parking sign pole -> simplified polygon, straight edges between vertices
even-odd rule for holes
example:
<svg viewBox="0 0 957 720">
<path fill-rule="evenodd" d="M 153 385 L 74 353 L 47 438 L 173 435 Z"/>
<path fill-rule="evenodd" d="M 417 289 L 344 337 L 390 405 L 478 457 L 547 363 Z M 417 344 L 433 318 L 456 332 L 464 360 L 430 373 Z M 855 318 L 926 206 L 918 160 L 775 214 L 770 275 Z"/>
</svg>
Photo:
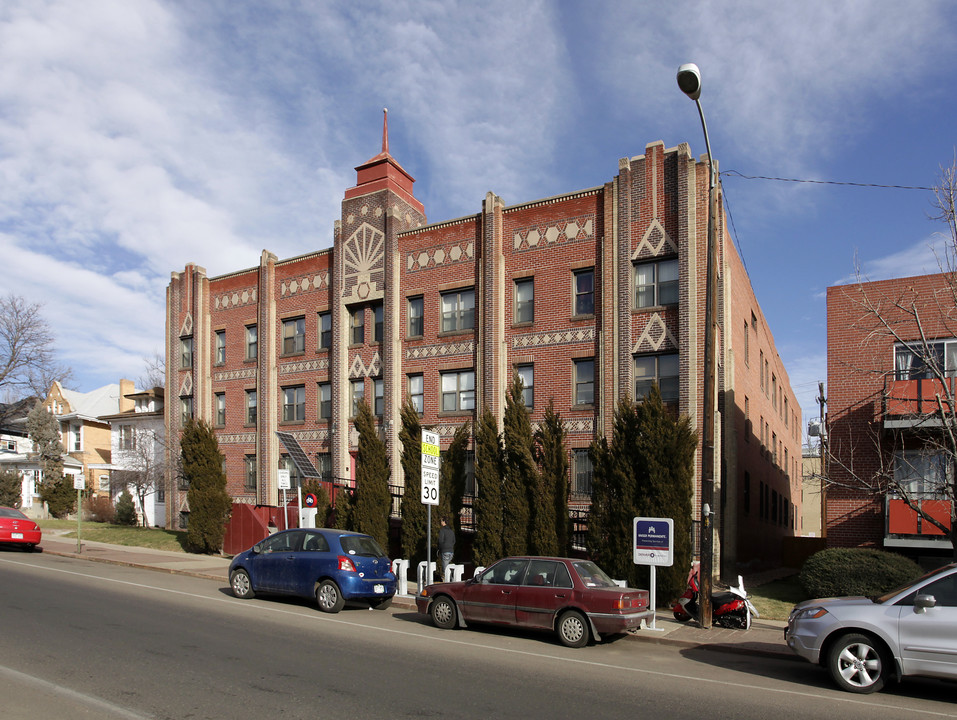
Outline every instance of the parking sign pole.
<svg viewBox="0 0 957 720">
<path fill-rule="evenodd" d="M 439 437 L 437 433 L 422 429 L 421 434 L 421 501 L 428 506 L 427 521 L 427 556 L 426 573 L 431 584 L 432 577 L 431 568 L 431 506 L 439 503 Z"/>
</svg>

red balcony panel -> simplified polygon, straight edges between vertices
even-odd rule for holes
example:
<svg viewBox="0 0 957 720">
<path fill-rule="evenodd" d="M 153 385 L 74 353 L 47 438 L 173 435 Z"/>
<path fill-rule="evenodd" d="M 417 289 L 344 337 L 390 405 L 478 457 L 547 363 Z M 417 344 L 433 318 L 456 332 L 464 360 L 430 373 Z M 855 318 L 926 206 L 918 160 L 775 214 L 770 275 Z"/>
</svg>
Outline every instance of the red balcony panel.
<svg viewBox="0 0 957 720">
<path fill-rule="evenodd" d="M 918 515 L 916 511 L 912 509 L 901 499 L 890 499 L 888 503 L 888 532 L 891 534 L 918 535 L 919 531 Z"/>
<path fill-rule="evenodd" d="M 950 501 L 942 500 L 927 500 L 922 502 L 921 508 L 931 517 L 941 522 L 945 527 L 950 528 L 951 524 L 951 505 Z M 942 531 L 930 522 L 924 521 L 921 524 L 922 535 L 945 535 Z"/>
<path fill-rule="evenodd" d="M 938 411 L 937 394 L 944 401 L 948 395 L 948 391 L 938 379 L 925 379 L 911 380 L 886 380 L 885 385 L 885 411 L 888 416 L 901 416 L 931 414 Z M 953 378 L 948 378 L 949 390 L 953 391 Z M 943 405 L 945 410 L 949 410 L 949 404 L 945 401 Z"/>
</svg>

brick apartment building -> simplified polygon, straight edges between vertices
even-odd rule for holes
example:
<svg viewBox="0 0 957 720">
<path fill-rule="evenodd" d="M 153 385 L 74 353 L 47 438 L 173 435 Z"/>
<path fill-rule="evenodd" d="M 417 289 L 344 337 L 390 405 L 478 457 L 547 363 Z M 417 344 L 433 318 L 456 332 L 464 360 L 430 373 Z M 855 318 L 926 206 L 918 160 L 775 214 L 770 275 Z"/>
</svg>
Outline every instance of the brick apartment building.
<svg viewBox="0 0 957 720">
<path fill-rule="evenodd" d="M 398 408 L 407 396 L 418 406 L 424 425 L 437 431 L 445 445 L 455 430 L 487 405 L 501 421 L 507 386 L 516 371 L 524 380 L 533 423 L 539 421 L 550 398 L 567 426 L 572 504 L 587 509 L 591 478 L 587 449 L 594 438 L 610 432 L 617 398 L 642 396 L 656 379 L 666 400 L 701 428 L 708 168 L 692 158 L 687 143 L 667 150 L 661 141 L 647 145 L 644 155 L 619 161 L 617 175 L 604 185 L 513 205 L 488 192 L 475 214 L 431 225 L 413 191 L 413 179 L 391 155 L 385 125 L 382 152 L 357 168 L 357 185 L 346 190 L 330 248 L 283 260 L 264 250 L 259 266 L 212 277 L 195 264 L 172 274 L 167 297 L 167 437 L 176 437 L 186 416 L 204 417 L 216 427 L 235 504 L 277 505 L 277 467 L 295 469 L 276 431 L 292 436 L 325 478 L 353 479 L 357 437 L 350 421 L 359 398 L 371 406 L 391 455 L 392 483 L 402 486 Z M 716 551 L 727 569 L 740 560 L 776 560 L 782 537 L 793 534 L 801 492 L 799 407 L 740 259 L 725 232 L 723 213 L 719 218 L 719 338 L 716 506 Z M 168 524 L 175 526 L 185 508 L 185 492 L 168 481 Z"/>
<path fill-rule="evenodd" d="M 952 317 L 954 309 L 952 285 L 943 273 L 922 276 L 831 287 L 827 289 L 828 377 L 827 419 L 829 452 L 824 473 L 828 480 L 825 520 L 828 546 L 884 548 L 915 557 L 951 556 L 951 547 L 939 529 L 923 520 L 894 492 L 875 493 L 862 490 L 860 479 L 873 483 L 881 476 L 894 475 L 908 483 L 921 506 L 950 527 L 951 502 L 934 492 L 920 492 L 922 486 L 933 484 L 939 472 L 945 472 L 940 455 L 933 451 L 928 455 L 929 430 L 937 407 L 934 397 L 942 391 L 939 381 L 914 350 L 923 331 L 949 383 L 957 373 L 957 333 Z M 921 319 L 921 329 L 903 308 L 915 308 Z M 881 321 L 867 306 L 880 308 Z"/>
</svg>

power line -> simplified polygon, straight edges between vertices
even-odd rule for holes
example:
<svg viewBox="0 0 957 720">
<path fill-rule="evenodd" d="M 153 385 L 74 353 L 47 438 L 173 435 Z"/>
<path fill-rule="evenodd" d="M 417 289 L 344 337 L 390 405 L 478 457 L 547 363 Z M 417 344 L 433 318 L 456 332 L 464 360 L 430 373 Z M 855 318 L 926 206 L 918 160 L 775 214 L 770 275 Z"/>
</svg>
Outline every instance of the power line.
<svg viewBox="0 0 957 720">
<path fill-rule="evenodd" d="M 891 185 L 871 183 L 846 182 L 826 180 L 818 180 L 764 176 L 758 176 L 746 175 L 734 170 L 720 172 L 720 176 L 735 176 L 743 179 L 758 180 L 766 180 L 797 183 L 818 184 L 890 189 L 914 190 L 933 191 L 934 187 L 895 185 Z"/>
</svg>

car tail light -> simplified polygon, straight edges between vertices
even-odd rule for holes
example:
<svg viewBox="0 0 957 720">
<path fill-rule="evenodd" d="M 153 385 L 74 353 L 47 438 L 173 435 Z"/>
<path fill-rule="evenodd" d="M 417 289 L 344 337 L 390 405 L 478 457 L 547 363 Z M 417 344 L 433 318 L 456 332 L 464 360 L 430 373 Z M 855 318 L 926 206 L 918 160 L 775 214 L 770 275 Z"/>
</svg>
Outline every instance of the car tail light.
<svg viewBox="0 0 957 720">
<path fill-rule="evenodd" d="M 340 571 L 351 572 L 356 572 L 356 568 L 354 564 L 351 559 L 346 556 L 338 555 L 338 568 Z"/>
</svg>

